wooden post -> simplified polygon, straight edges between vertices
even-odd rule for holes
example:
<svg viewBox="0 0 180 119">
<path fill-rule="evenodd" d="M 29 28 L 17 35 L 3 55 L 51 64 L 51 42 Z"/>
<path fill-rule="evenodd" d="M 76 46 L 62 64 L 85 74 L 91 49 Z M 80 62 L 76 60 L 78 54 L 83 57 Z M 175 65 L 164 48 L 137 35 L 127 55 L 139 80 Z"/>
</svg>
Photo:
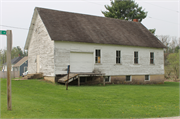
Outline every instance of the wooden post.
<svg viewBox="0 0 180 119">
<path fill-rule="evenodd" d="M 15 78 L 15 72 L 13 67 L 13 78 Z"/>
<path fill-rule="evenodd" d="M 105 87 L 105 77 L 103 77 L 103 84 Z"/>
<path fill-rule="evenodd" d="M 69 76 L 70 69 L 70 65 L 68 65 L 68 73 L 67 71 L 68 74 L 67 79 L 68 79 L 66 83 L 66 90 L 68 90 L 68 86 Z"/>
<path fill-rule="evenodd" d="M 78 86 L 80 86 L 80 76 L 78 76 Z"/>
<path fill-rule="evenodd" d="M 11 56 L 12 42 L 12 31 L 11 30 L 7 30 L 7 108 L 8 110 L 12 110 L 11 103 Z"/>
</svg>

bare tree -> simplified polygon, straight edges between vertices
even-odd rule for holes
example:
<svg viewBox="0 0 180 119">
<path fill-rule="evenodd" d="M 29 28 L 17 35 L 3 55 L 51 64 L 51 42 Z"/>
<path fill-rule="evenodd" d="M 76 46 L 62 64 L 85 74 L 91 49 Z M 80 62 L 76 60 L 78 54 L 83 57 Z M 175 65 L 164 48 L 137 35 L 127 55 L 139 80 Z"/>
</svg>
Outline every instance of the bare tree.
<svg viewBox="0 0 180 119">
<path fill-rule="evenodd" d="M 171 47 L 171 52 L 174 53 L 175 51 L 175 49 L 178 45 L 178 41 L 177 37 L 171 37 L 171 41 L 169 45 L 170 49 Z"/>
<path fill-rule="evenodd" d="M 167 35 L 160 35 L 158 36 L 157 36 L 160 41 L 167 47 L 165 52 L 167 53 L 169 49 L 168 49 L 170 42 L 170 37 Z"/>
</svg>

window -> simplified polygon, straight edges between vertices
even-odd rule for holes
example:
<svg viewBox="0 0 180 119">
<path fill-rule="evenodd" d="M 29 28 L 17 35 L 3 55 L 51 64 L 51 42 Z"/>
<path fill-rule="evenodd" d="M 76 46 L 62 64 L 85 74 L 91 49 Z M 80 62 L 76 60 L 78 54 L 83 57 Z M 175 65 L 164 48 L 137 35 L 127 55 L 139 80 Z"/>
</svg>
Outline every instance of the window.
<svg viewBox="0 0 180 119">
<path fill-rule="evenodd" d="M 154 52 L 150 52 L 150 64 L 154 64 Z"/>
<path fill-rule="evenodd" d="M 138 52 L 136 50 L 134 53 L 134 63 L 137 64 L 138 64 Z"/>
<path fill-rule="evenodd" d="M 101 63 L 101 53 L 100 55 L 101 51 L 96 49 L 95 54 L 95 63 Z"/>
<path fill-rule="evenodd" d="M 105 82 L 110 82 L 110 76 L 105 76 L 104 79 L 105 77 Z"/>
<path fill-rule="evenodd" d="M 149 75 L 145 75 L 145 80 L 148 80 L 146 81 L 150 80 Z"/>
<path fill-rule="evenodd" d="M 117 49 L 116 54 L 116 63 L 120 63 L 119 64 L 121 63 L 121 51 L 118 51 Z"/>
<path fill-rule="evenodd" d="M 25 73 L 28 69 L 25 65 L 24 70 Z"/>
<path fill-rule="evenodd" d="M 131 76 L 126 76 L 126 81 L 131 81 Z"/>
</svg>

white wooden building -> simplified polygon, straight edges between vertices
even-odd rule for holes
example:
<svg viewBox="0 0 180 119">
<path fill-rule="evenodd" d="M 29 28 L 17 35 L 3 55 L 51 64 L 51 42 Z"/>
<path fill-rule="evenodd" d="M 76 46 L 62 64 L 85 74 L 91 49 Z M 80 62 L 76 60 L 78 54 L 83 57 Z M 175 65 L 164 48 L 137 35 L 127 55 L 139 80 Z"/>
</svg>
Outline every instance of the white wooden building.
<svg viewBox="0 0 180 119">
<path fill-rule="evenodd" d="M 163 49 L 165 46 L 151 33 L 141 23 L 137 22 L 108 18 L 88 15 L 53 10 L 42 8 L 35 8 L 28 35 L 24 49 L 28 50 L 28 70 L 30 74 L 42 72 L 46 80 L 57 81 L 61 78 L 57 77 L 67 76 L 67 66 L 70 65 L 70 73 L 74 73 L 81 77 L 82 81 L 82 84 L 93 84 L 102 83 L 105 78 L 106 83 L 124 83 L 139 84 L 160 83 L 164 83 L 164 53 Z M 76 83 L 78 82 L 75 77 L 73 82 Z"/>
</svg>

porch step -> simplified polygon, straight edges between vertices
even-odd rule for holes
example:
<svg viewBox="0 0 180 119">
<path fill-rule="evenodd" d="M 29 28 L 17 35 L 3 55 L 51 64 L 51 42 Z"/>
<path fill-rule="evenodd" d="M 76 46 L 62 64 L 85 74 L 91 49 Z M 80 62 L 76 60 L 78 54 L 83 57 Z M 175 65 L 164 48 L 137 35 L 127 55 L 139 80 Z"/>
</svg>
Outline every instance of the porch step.
<svg viewBox="0 0 180 119">
<path fill-rule="evenodd" d="M 58 82 L 62 83 L 66 83 L 68 80 L 68 83 L 72 81 L 77 79 L 78 78 L 78 74 L 69 74 L 69 81 L 68 79 L 68 75 L 65 76 L 59 79 L 58 78 Z"/>
</svg>

